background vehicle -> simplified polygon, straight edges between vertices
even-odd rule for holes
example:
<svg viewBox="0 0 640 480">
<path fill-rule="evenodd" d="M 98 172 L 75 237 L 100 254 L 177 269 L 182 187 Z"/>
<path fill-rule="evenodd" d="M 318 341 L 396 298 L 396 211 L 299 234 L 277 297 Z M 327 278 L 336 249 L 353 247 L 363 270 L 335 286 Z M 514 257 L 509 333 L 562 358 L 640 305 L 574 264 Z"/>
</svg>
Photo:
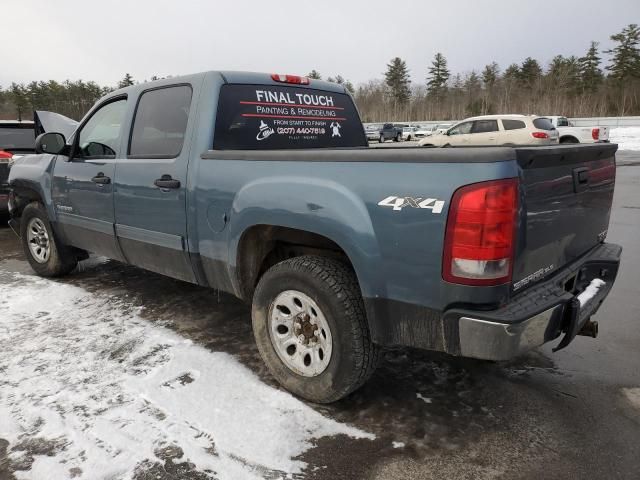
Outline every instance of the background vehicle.
<svg viewBox="0 0 640 480">
<path fill-rule="evenodd" d="M 428 130 L 425 135 L 426 136 L 436 135 L 444 133 L 444 132 L 450 128 L 453 124 L 449 123 L 444 123 L 440 124 L 432 125 Z"/>
<path fill-rule="evenodd" d="M 404 140 L 408 141 L 415 140 L 416 138 L 416 134 L 417 128 L 412 126 L 406 126 L 404 127 L 403 128 L 403 132 L 402 136 Z"/>
<path fill-rule="evenodd" d="M 379 141 L 380 139 L 380 132 L 382 125 L 369 125 L 365 126 L 365 134 L 368 141 Z"/>
<path fill-rule="evenodd" d="M 380 346 L 404 345 L 470 357 L 496 360 L 509 359 L 564 334 L 560 347 L 566 346 L 578 333 L 594 335 L 595 325 L 590 319 L 611 289 L 617 273 L 621 248 L 605 242 L 615 182 L 615 145 L 605 144 L 557 148 L 369 149 L 352 99 L 342 85 L 292 76 L 234 72 L 209 72 L 131 86 L 111 93 L 97 102 L 68 141 L 59 133 L 44 133 L 35 143 L 40 154 L 19 158 L 9 172 L 11 225 L 20 233 L 26 257 L 38 275 L 53 276 L 68 274 L 89 251 L 182 280 L 225 291 L 252 303 L 253 330 L 259 351 L 275 378 L 288 390 L 316 402 L 336 401 L 362 385 L 375 369 Z M 301 124 L 299 116 L 313 117 L 312 127 Z"/>
<path fill-rule="evenodd" d="M 590 143 L 609 142 L 609 127 L 602 126 L 588 127 L 577 127 L 572 125 L 566 117 L 560 116 L 545 116 L 545 118 L 549 119 L 555 128 L 558 130 L 560 143 Z"/>
<path fill-rule="evenodd" d="M 8 181 L 9 167 L 9 163 L 14 155 L 33 153 L 35 150 L 35 140 L 34 123 L 29 121 L 12 121 L 0 120 L 0 215 L 6 214 L 9 191 Z"/>
<path fill-rule="evenodd" d="M 391 123 L 385 123 L 379 132 L 379 139 L 380 143 L 381 143 L 387 140 L 392 140 L 396 142 L 401 141 L 403 137 L 403 126 L 397 126 Z"/>
<path fill-rule="evenodd" d="M 550 145 L 558 143 L 558 133 L 549 120 L 544 117 L 517 115 L 490 115 L 470 118 L 463 121 L 446 130 L 443 134 L 426 137 L 418 143 L 422 146 L 504 146 L 527 145 Z"/>
</svg>

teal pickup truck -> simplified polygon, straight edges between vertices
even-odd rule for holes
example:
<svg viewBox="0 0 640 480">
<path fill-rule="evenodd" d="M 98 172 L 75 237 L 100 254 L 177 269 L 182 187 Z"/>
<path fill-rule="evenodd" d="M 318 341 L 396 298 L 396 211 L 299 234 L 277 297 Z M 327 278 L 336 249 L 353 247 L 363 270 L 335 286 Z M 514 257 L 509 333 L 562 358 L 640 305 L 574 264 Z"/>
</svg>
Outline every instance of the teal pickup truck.
<svg viewBox="0 0 640 480">
<path fill-rule="evenodd" d="M 226 291 L 251 303 L 254 334 L 261 355 L 276 379 L 290 391 L 314 402 L 334 402 L 361 386 L 374 371 L 382 346 L 403 345 L 481 359 L 504 360 L 558 338 L 561 349 L 578 334 L 596 336 L 598 324 L 591 319 L 609 292 L 617 273 L 622 248 L 605 242 L 615 183 L 615 144 L 531 148 L 456 148 L 440 150 L 416 147 L 370 150 L 354 101 L 341 85 L 289 75 L 231 72 L 208 72 L 136 85 L 118 90 L 99 100 L 69 137 L 54 132 L 37 137 L 36 154 L 17 159 L 9 174 L 11 226 L 21 237 L 26 257 L 37 274 L 48 276 L 68 275 L 91 252 L 202 286 Z"/>
</svg>

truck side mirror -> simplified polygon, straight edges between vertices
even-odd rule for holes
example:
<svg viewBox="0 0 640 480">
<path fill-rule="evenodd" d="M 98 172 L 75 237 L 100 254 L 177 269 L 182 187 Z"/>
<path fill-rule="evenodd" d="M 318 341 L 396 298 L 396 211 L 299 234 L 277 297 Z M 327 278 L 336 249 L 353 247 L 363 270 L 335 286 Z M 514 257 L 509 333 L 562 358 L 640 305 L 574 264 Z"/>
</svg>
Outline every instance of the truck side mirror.
<svg viewBox="0 0 640 480">
<path fill-rule="evenodd" d="M 65 137 L 60 133 L 50 132 L 48 133 L 44 133 L 38 136 L 35 141 L 35 149 L 37 154 L 45 153 L 57 155 L 63 150 L 66 145 L 66 141 Z"/>
</svg>

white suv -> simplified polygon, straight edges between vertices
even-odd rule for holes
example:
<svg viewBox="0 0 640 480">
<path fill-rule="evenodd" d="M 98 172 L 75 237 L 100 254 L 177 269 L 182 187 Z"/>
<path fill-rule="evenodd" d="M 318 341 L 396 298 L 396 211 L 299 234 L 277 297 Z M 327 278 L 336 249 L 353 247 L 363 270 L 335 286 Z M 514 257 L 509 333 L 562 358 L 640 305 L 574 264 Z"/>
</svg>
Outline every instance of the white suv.
<svg viewBox="0 0 640 480">
<path fill-rule="evenodd" d="M 443 147 L 452 146 L 505 146 L 528 145 L 546 145 L 557 144 L 559 140 L 558 132 L 546 117 L 518 115 L 486 115 L 467 119 L 460 122 L 439 135 L 432 135 L 421 140 L 418 145 Z"/>
</svg>

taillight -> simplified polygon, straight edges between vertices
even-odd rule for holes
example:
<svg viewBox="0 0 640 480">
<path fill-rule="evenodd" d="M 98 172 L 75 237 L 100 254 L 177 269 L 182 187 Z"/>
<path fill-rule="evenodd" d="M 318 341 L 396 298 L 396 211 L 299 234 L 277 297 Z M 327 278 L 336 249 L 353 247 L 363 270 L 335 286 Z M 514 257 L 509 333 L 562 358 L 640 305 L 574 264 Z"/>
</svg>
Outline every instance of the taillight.
<svg viewBox="0 0 640 480">
<path fill-rule="evenodd" d="M 10 152 L 7 152 L 3 150 L 0 150 L 0 163 L 8 163 L 9 161 L 13 156 Z"/>
<path fill-rule="evenodd" d="M 600 132 L 600 128 L 593 128 L 591 134 L 592 132 L 592 139 L 594 140 L 598 140 L 599 138 Z"/>
<path fill-rule="evenodd" d="M 305 77 L 292 75 L 272 74 L 271 77 L 274 81 L 282 83 L 286 83 L 304 85 L 308 85 L 310 82 L 309 78 Z"/>
<path fill-rule="evenodd" d="M 532 136 L 535 138 L 540 139 L 548 139 L 550 138 L 548 134 L 544 132 L 534 131 L 536 132 L 532 132 Z"/>
<path fill-rule="evenodd" d="M 449 211 L 445 237 L 443 264 L 443 277 L 445 281 L 467 285 L 497 285 L 507 283 L 511 280 L 513 261 L 516 219 L 518 208 L 518 178 L 484 182 L 462 187 L 454 193 Z"/>
</svg>

